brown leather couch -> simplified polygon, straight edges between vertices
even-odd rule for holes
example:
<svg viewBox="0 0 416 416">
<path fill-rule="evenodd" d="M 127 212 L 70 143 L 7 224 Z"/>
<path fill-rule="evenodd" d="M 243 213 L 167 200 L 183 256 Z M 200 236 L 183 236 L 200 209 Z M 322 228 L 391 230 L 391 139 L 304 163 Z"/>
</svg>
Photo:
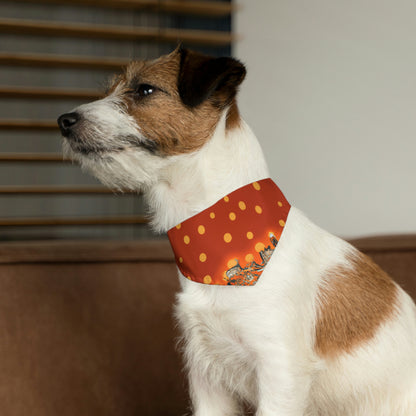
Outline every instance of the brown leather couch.
<svg viewBox="0 0 416 416">
<path fill-rule="evenodd" d="M 0 415 L 15 416 L 84 416 L 183 415 L 188 413 L 187 393 L 179 356 L 174 347 L 177 337 L 172 316 L 172 307 L 178 287 L 178 281 L 171 251 L 166 240 L 145 242 L 46 242 L 0 243 Z M 355 245 L 371 256 L 416 299 L 416 235 L 369 238 L 352 241 Z"/>
</svg>

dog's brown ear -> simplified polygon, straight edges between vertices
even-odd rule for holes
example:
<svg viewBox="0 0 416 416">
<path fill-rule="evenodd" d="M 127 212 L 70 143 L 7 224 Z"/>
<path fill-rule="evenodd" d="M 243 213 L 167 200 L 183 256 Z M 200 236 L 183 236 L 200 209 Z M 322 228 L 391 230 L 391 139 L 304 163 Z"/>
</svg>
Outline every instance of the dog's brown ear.
<svg viewBox="0 0 416 416">
<path fill-rule="evenodd" d="M 246 70 L 243 64 L 237 60 L 229 57 L 215 58 L 185 49 L 180 49 L 180 67 L 178 81 L 178 88 L 179 94 L 184 104 L 190 107 L 196 107 L 208 98 L 212 98 L 215 105 L 223 107 L 229 105 L 236 94 L 239 85 L 243 80 L 246 74 Z"/>
</svg>

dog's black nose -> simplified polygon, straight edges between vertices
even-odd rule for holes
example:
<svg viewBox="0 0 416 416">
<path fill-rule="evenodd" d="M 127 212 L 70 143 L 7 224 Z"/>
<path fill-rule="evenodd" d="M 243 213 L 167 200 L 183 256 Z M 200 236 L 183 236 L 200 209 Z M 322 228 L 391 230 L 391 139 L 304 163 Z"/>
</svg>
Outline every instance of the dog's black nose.
<svg viewBox="0 0 416 416">
<path fill-rule="evenodd" d="M 74 112 L 70 113 L 66 113 L 60 116 L 57 121 L 63 136 L 68 136 L 71 131 L 71 130 L 75 124 L 79 121 L 80 117 L 78 113 Z"/>
</svg>

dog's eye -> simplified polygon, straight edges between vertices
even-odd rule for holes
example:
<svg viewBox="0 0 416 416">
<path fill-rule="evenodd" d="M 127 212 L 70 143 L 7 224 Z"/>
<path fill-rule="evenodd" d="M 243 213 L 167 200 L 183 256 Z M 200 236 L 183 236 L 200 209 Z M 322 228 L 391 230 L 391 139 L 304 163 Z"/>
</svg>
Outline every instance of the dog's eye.
<svg viewBox="0 0 416 416">
<path fill-rule="evenodd" d="M 152 94 L 156 91 L 156 87 L 152 86 L 148 84 L 140 84 L 134 91 L 134 95 L 137 97 L 144 97 L 148 96 Z"/>
</svg>

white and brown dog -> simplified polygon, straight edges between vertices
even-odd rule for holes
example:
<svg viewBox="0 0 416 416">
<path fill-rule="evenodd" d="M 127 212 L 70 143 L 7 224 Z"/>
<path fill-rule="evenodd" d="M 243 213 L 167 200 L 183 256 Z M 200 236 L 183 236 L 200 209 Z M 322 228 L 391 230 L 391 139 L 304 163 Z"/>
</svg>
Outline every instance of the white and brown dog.
<svg viewBox="0 0 416 416">
<path fill-rule="evenodd" d="M 184 349 L 194 416 L 228 416 L 240 414 L 242 402 L 249 403 L 259 416 L 416 416 L 416 308 L 410 297 L 379 268 L 347 243 L 315 226 L 294 206 L 288 213 L 280 239 L 266 267 L 261 267 L 251 258 L 245 259 L 264 271 L 255 285 L 215 285 L 208 274 L 201 284 L 180 273 L 182 290 L 177 299 L 177 315 L 184 337 Z M 229 201 L 224 196 L 249 184 L 258 184 L 269 175 L 264 157 L 255 136 L 239 115 L 235 99 L 238 87 L 245 77 L 245 66 L 231 58 L 213 58 L 180 48 L 156 60 L 130 63 L 124 74 L 115 79 L 105 98 L 79 107 L 59 118 L 66 153 L 111 188 L 142 191 L 150 208 L 152 226 L 159 232 L 177 229 L 196 214 L 209 211 L 219 201 Z M 250 207 L 240 202 L 239 211 L 230 213 L 230 222 Z M 222 278 L 230 283 L 230 269 Z M 208 234 L 208 229 L 199 227 L 199 234 Z M 256 240 L 256 236 L 247 231 L 247 239 Z M 199 260 L 205 262 L 207 256 L 202 253 Z"/>
</svg>

